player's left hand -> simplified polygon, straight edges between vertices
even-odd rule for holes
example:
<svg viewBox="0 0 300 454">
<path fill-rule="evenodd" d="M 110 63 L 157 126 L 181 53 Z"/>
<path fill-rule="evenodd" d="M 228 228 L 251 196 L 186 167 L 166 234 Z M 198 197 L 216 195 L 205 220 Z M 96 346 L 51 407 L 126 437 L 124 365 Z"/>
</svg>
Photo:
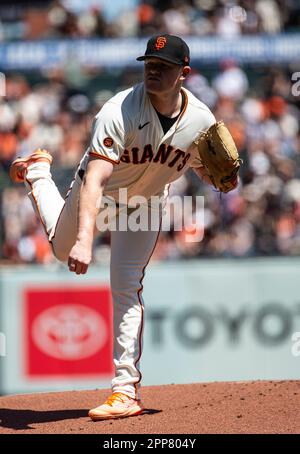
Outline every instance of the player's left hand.
<svg viewBox="0 0 300 454">
<path fill-rule="evenodd" d="M 79 275 L 80 274 L 84 274 L 86 273 L 92 257 L 91 246 L 80 241 L 77 241 L 71 250 L 68 260 L 68 266 L 70 271 L 75 273 Z"/>
<path fill-rule="evenodd" d="M 238 175 L 242 161 L 239 156 L 239 154 L 231 134 L 223 121 L 219 121 L 210 126 L 210 128 L 205 132 L 200 134 L 194 143 L 197 145 L 200 159 L 206 171 L 206 175 L 211 181 L 217 190 L 226 193 L 236 188 L 238 183 Z"/>
</svg>

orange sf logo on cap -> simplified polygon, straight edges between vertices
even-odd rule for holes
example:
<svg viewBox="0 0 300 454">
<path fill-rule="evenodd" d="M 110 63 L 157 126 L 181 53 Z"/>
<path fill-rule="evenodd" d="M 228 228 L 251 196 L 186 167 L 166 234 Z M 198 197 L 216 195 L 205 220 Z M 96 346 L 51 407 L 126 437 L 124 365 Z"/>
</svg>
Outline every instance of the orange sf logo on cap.
<svg viewBox="0 0 300 454">
<path fill-rule="evenodd" d="M 168 40 L 164 37 L 161 36 L 157 38 L 155 45 L 156 49 L 159 50 L 163 48 L 164 47 L 165 47 L 167 41 Z"/>
<path fill-rule="evenodd" d="M 113 143 L 113 139 L 109 137 L 106 137 L 103 142 L 104 146 L 109 148 L 112 147 Z"/>
</svg>

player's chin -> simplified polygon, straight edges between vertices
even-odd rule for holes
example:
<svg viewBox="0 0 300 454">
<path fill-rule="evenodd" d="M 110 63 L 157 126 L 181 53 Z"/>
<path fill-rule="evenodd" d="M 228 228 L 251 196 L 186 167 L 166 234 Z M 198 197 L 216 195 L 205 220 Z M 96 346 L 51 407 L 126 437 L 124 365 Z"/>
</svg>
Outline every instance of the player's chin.
<svg viewBox="0 0 300 454">
<path fill-rule="evenodd" d="M 159 80 L 151 79 L 145 81 L 145 86 L 147 93 L 154 94 L 158 94 L 162 93 L 163 89 L 162 91 L 161 83 Z"/>
</svg>

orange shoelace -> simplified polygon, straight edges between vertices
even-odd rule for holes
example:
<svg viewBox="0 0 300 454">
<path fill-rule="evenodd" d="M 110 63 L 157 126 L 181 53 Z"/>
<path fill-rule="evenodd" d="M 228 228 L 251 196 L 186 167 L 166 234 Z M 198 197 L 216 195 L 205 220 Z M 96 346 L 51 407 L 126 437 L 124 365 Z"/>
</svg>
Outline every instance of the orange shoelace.
<svg viewBox="0 0 300 454">
<path fill-rule="evenodd" d="M 112 406 L 114 403 L 115 402 L 119 402 L 123 403 L 125 402 L 128 397 L 129 399 L 129 397 L 121 393 L 117 392 L 118 393 L 114 393 L 106 400 L 105 404 L 108 405 Z"/>
</svg>

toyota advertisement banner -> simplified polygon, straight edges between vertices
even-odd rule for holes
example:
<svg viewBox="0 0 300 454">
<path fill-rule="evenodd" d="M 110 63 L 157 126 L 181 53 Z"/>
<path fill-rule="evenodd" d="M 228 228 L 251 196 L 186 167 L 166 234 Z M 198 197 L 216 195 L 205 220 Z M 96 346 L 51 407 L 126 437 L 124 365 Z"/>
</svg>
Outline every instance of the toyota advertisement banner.
<svg viewBox="0 0 300 454">
<path fill-rule="evenodd" d="M 18 270 L 11 268 L 0 273 L 0 293 L 1 297 L 0 310 L 1 321 L 0 332 L 5 336 L 6 346 L 4 354 L 0 358 L 0 392 L 5 393 L 13 393 L 51 390 L 96 388 L 109 387 L 114 368 L 112 359 L 113 339 L 112 305 L 108 274 L 102 273 L 102 279 L 73 279 L 70 274 L 61 269 L 46 269 L 25 268 Z"/>
<path fill-rule="evenodd" d="M 40 289 L 24 289 L 24 344 L 24 372 L 27 378 L 33 379 L 46 377 L 48 379 L 66 376 L 71 377 L 107 377 L 113 374 L 112 353 L 112 316 L 111 295 L 109 287 L 87 287 L 77 289 L 45 287 Z"/>
<path fill-rule="evenodd" d="M 292 259 L 218 260 L 204 260 L 166 264 L 150 263 L 144 282 L 145 317 L 144 346 L 141 364 L 144 385 L 156 385 L 160 384 L 268 379 L 300 379 L 300 305 L 297 276 L 300 260 Z M 0 273 L 0 393 L 12 393 L 57 390 L 109 388 L 113 372 L 112 350 L 113 336 L 112 321 L 113 311 L 109 281 L 109 269 L 92 267 L 86 276 L 74 276 L 62 267 L 41 268 L 25 267 L 4 269 Z"/>
</svg>

